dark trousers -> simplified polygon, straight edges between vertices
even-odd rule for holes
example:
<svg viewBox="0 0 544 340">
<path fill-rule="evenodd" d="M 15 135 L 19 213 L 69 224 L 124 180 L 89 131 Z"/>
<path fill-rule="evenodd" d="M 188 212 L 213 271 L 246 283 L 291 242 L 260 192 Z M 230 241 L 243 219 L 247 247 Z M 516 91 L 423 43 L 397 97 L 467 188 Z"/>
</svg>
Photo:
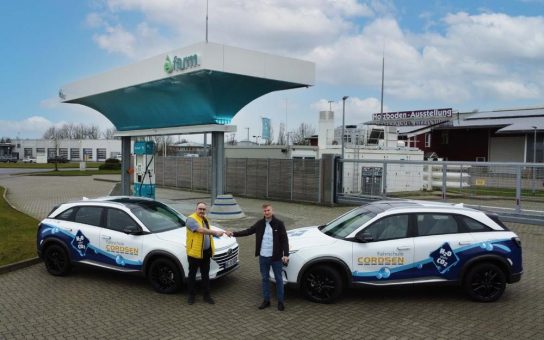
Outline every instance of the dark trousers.
<svg viewBox="0 0 544 340">
<path fill-rule="evenodd" d="M 195 287 L 196 275 L 198 269 L 200 269 L 201 276 L 202 282 L 202 289 L 205 296 L 210 294 L 209 273 L 210 267 L 211 249 L 206 249 L 208 250 L 204 250 L 202 259 L 193 258 L 188 256 L 189 267 L 188 282 L 188 291 L 190 295 L 195 295 L 196 293 Z"/>
</svg>

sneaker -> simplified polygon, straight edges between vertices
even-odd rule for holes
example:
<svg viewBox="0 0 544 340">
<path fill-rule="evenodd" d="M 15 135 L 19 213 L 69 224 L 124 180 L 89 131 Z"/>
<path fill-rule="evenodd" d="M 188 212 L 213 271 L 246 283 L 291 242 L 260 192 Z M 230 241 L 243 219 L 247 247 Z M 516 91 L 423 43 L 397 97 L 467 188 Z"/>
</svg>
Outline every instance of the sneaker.
<svg viewBox="0 0 544 340">
<path fill-rule="evenodd" d="M 203 300 L 209 304 L 213 304 L 211 305 L 215 304 L 215 302 L 213 298 L 209 295 L 205 295 L 203 298 Z"/>
<path fill-rule="evenodd" d="M 188 303 L 189 305 L 193 305 L 195 301 L 195 296 L 193 295 L 189 295 L 188 298 Z"/>
<path fill-rule="evenodd" d="M 269 307 L 270 307 L 270 301 L 265 301 L 267 300 L 263 301 L 259 307 L 257 308 L 261 310 L 266 308 Z"/>
<path fill-rule="evenodd" d="M 278 303 L 278 307 L 277 307 L 279 311 L 284 311 L 285 309 L 284 303 L 280 302 Z"/>
</svg>

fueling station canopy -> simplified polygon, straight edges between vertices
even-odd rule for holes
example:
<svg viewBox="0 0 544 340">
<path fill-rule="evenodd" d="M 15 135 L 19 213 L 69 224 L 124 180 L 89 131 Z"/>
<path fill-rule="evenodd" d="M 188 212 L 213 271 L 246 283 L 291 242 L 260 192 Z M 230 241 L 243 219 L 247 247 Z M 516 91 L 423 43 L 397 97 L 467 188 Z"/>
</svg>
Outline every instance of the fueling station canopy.
<svg viewBox="0 0 544 340">
<path fill-rule="evenodd" d="M 228 126 L 236 113 L 253 100 L 265 94 L 275 91 L 312 86 L 315 81 L 315 64 L 311 62 L 213 43 L 203 42 L 156 56 L 145 60 L 63 86 L 58 92 L 62 103 L 80 104 L 95 109 L 111 121 L 122 138 L 123 160 L 129 157 L 130 136 L 196 133 L 212 133 L 212 164 L 214 174 L 212 188 L 212 199 L 218 194 L 222 194 L 222 165 L 224 132 L 234 131 L 233 127 Z M 123 184 L 123 193 L 127 193 L 128 185 Z M 123 170 L 130 164 L 123 162 Z M 128 178 L 123 178 L 122 183 L 128 182 Z"/>
<path fill-rule="evenodd" d="M 59 92 L 62 102 L 80 104 L 93 108 L 108 118 L 119 131 L 165 128 L 212 124 L 229 124 L 236 113 L 251 101 L 269 92 L 311 86 L 315 80 L 315 63 L 212 43 L 199 43 L 194 45 L 153 57 L 134 64 L 123 67 L 66 85 Z"/>
</svg>

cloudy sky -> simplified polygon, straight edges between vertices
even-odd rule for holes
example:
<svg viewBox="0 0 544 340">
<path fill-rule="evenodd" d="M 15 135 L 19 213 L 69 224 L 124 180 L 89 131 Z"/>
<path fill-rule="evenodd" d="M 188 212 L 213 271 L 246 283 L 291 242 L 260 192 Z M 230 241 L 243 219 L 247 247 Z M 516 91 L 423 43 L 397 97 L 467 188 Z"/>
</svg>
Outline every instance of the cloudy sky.
<svg viewBox="0 0 544 340">
<path fill-rule="evenodd" d="M 385 82 L 384 111 L 394 111 L 450 107 L 461 112 L 544 105 L 544 0 L 463 0 L 451 1 L 429 0 L 383 0 L 209 0 L 209 41 L 312 61 L 316 63 L 316 87 L 278 92 L 266 95 L 249 104 L 236 115 L 232 123 L 238 126 L 238 140 L 245 139 L 248 127 L 251 136 L 260 134 L 260 116 L 270 117 L 276 134 L 282 121 L 290 131 L 304 121 L 317 128 L 318 111 L 332 107 L 336 112 L 337 125 L 341 124 L 341 97 L 349 96 L 346 106 L 346 124 L 354 124 L 370 120 L 371 114 L 380 110 L 381 64 L 385 56 Z M 113 126 L 101 114 L 78 105 L 58 103 L 58 89 L 68 83 L 174 49 L 205 40 L 206 0 L 19 0 L 0 2 L 0 39 L 2 50 L 0 93 L 0 137 L 39 138 L 49 126 L 70 123 L 98 124 L 102 129 Z"/>
</svg>

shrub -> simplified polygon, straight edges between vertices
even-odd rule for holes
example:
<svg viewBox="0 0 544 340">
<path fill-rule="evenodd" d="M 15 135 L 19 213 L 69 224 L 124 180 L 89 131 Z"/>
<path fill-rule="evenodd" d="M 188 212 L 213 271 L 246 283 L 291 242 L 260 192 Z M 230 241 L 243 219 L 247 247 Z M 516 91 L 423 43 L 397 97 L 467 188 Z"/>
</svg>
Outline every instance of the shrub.
<svg viewBox="0 0 544 340">
<path fill-rule="evenodd" d="M 99 170 L 120 170 L 121 168 L 121 163 L 118 159 L 110 158 L 108 159 L 106 159 L 105 163 L 99 166 Z"/>
</svg>

